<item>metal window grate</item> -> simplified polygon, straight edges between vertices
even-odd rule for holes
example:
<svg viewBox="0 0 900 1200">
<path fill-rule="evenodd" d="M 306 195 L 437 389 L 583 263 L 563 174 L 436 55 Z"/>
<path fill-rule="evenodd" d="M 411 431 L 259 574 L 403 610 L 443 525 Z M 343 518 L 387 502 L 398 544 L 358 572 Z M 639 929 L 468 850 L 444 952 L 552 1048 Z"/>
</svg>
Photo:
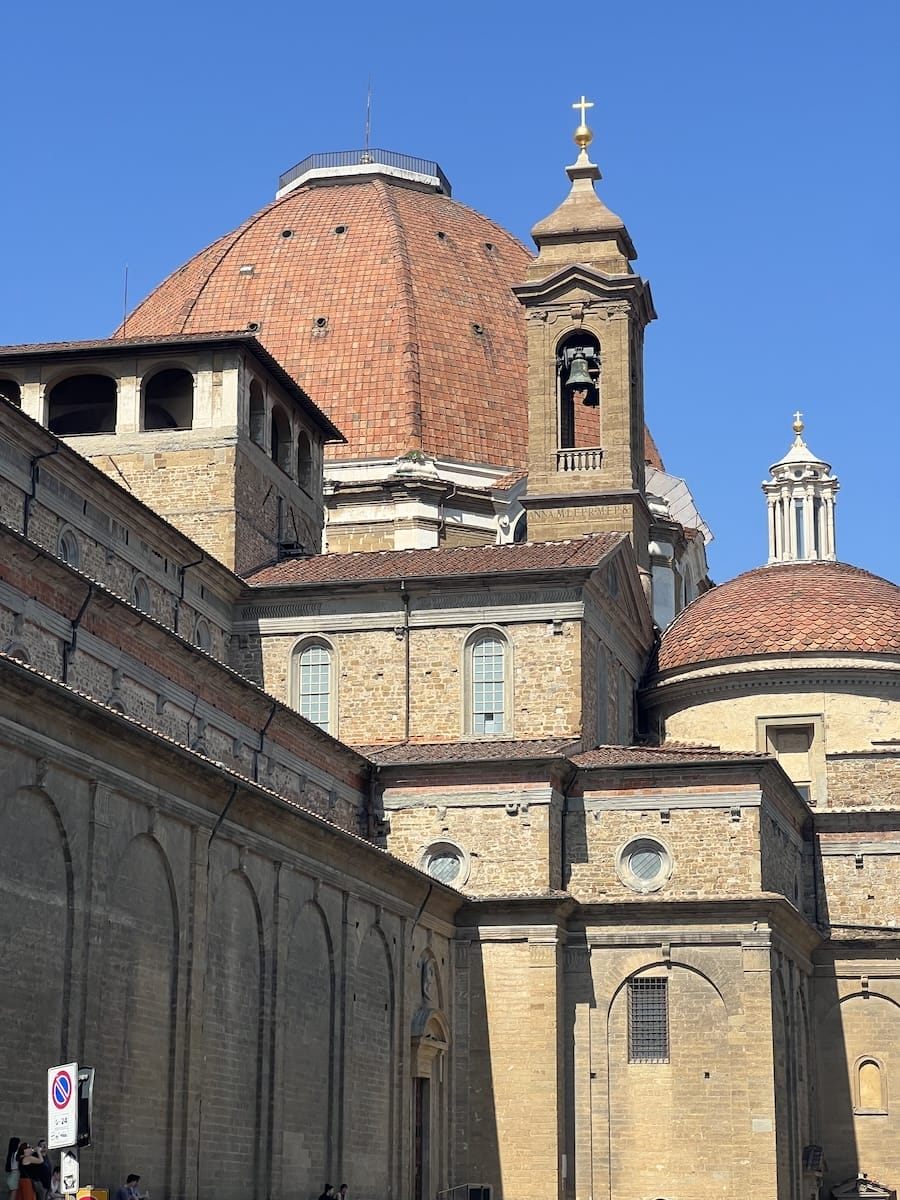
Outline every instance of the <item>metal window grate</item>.
<svg viewBox="0 0 900 1200">
<path fill-rule="evenodd" d="M 472 688 L 473 733 L 478 734 L 495 734 L 504 732 L 504 646 L 498 639 L 487 637 L 476 642 L 472 649 Z"/>
<path fill-rule="evenodd" d="M 667 982 L 666 978 L 650 977 L 631 980 L 629 984 L 628 1027 L 629 1062 L 664 1063 L 669 1061 Z"/>
<path fill-rule="evenodd" d="M 329 728 L 331 677 L 331 655 L 326 647 L 315 645 L 304 648 L 300 656 L 299 671 L 299 708 L 302 715 L 328 733 Z"/>
</svg>

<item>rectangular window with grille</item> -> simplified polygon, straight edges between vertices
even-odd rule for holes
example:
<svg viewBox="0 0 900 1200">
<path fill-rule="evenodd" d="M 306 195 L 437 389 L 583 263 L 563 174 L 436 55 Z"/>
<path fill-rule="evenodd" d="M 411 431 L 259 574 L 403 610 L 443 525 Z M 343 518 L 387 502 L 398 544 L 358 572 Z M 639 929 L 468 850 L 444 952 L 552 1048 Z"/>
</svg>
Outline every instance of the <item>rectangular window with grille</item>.
<svg viewBox="0 0 900 1200">
<path fill-rule="evenodd" d="M 665 1063 L 669 1062 L 669 1045 L 667 979 L 655 977 L 633 979 L 628 986 L 628 1056 L 630 1062 Z"/>
</svg>

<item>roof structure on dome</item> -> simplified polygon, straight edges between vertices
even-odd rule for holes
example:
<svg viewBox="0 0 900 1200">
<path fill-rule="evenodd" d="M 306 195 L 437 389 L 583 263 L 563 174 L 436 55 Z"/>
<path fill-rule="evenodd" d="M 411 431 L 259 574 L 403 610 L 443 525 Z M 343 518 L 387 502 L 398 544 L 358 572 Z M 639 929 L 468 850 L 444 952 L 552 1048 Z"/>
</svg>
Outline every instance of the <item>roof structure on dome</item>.
<svg viewBox="0 0 900 1200">
<path fill-rule="evenodd" d="M 743 657 L 821 653 L 900 655 L 900 586 L 858 568 L 838 562 L 815 561 L 759 567 L 701 595 L 682 611 L 663 636 L 658 654 L 658 670 L 664 672 L 710 661 Z"/>
<path fill-rule="evenodd" d="M 259 569 L 246 577 L 246 582 L 255 587 L 284 586 L 330 583 L 351 583 L 398 579 L 465 577 L 484 574 L 573 569 L 589 570 L 599 565 L 612 549 L 628 539 L 623 533 L 598 533 L 567 541 L 504 544 L 475 547 L 443 547 L 439 548 L 331 553 L 285 560 Z"/>
</svg>

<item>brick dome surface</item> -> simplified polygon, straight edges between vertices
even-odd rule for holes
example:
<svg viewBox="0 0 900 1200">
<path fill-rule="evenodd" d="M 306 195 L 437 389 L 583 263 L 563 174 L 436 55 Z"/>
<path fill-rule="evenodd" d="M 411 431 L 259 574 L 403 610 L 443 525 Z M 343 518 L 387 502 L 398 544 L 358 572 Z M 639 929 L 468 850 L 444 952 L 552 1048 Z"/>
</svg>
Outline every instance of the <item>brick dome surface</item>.
<svg viewBox="0 0 900 1200">
<path fill-rule="evenodd" d="M 237 330 L 258 324 L 258 338 L 346 435 L 348 445 L 329 448 L 332 458 L 392 457 L 413 449 L 458 460 L 507 467 L 524 465 L 526 432 L 526 363 L 524 314 L 510 287 L 523 280 L 531 256 L 524 246 L 494 222 L 444 195 L 378 177 L 301 187 L 282 196 L 171 274 L 126 320 L 128 337 Z"/>
<path fill-rule="evenodd" d="M 703 594 L 682 611 L 663 636 L 658 655 L 658 671 L 663 672 L 718 659 L 825 652 L 900 655 L 900 586 L 855 567 L 840 563 L 812 562 L 769 566 L 755 569 Z"/>
</svg>

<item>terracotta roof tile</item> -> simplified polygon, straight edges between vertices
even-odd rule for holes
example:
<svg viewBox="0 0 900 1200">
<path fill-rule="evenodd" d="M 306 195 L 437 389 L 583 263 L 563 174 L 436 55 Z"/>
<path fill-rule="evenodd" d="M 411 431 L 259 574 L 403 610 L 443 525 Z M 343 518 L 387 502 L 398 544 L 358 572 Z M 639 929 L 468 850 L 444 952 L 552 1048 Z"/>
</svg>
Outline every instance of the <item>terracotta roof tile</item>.
<svg viewBox="0 0 900 1200">
<path fill-rule="evenodd" d="M 683 765 L 723 762 L 760 762 L 770 757 L 766 753 L 724 751 L 706 746 L 691 746 L 683 744 L 668 744 L 658 747 L 624 746 L 612 745 L 581 752 L 579 741 L 568 738 L 557 739 L 468 741 L 447 743 L 402 743 L 389 746 L 355 746 L 357 752 L 384 766 L 441 764 L 557 758 L 568 758 L 576 766 L 582 768 Z"/>
<path fill-rule="evenodd" d="M 247 577 L 246 582 L 255 587 L 442 577 L 566 569 L 590 569 L 597 566 L 627 536 L 619 533 L 599 533 L 565 541 L 410 550 L 363 551 L 339 554 L 327 554 L 286 560 L 260 569 Z"/>
<path fill-rule="evenodd" d="M 671 745 L 665 744 L 659 747 L 623 746 L 603 746 L 572 756 L 572 763 L 581 768 L 703 764 L 727 761 L 760 761 L 768 758 L 767 753 L 724 751 L 706 746 Z"/>
<path fill-rule="evenodd" d="M 163 283 L 128 317 L 128 333 L 189 332 L 259 323 L 259 339 L 346 433 L 351 445 L 333 452 L 335 457 L 394 455 L 412 447 L 456 459 L 504 465 L 524 463 L 524 423 L 509 420 L 510 411 L 525 406 L 525 322 L 510 285 L 523 280 L 531 255 L 517 240 L 485 217 L 443 195 L 376 179 L 296 188 L 208 247 Z M 252 274 L 240 274 L 241 266 L 253 266 Z"/>
<path fill-rule="evenodd" d="M 581 745 L 579 741 L 568 738 L 553 739 L 513 740 L 485 740 L 444 743 L 402 743 L 389 746 L 355 746 L 356 751 L 381 765 L 429 764 L 524 760 L 563 757 Z"/>
<path fill-rule="evenodd" d="M 867 653 L 900 655 L 900 589 L 891 582 L 844 563 L 810 562 L 759 567 L 701 595 L 682 612 L 664 634 L 659 650 L 658 667 L 661 672 L 712 660 L 775 654 L 834 653 Z"/>
</svg>

